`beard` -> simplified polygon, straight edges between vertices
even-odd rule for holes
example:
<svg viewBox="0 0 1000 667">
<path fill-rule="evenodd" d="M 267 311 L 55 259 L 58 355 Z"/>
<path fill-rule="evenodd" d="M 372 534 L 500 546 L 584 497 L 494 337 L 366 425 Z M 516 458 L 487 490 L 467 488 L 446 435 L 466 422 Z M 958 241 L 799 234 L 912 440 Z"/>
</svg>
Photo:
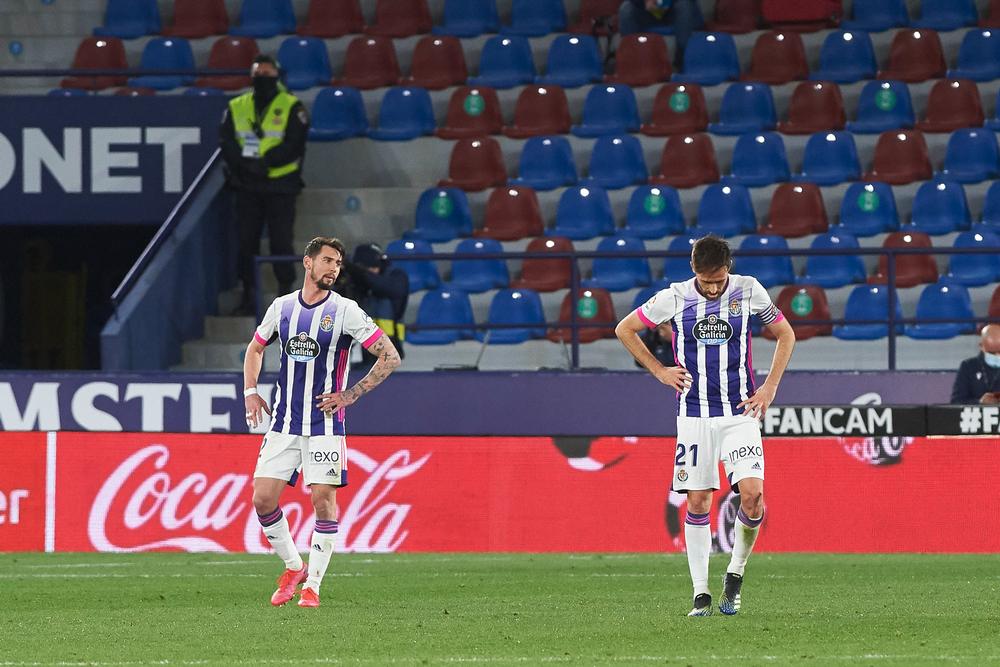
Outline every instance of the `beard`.
<svg viewBox="0 0 1000 667">
<path fill-rule="evenodd" d="M 313 281 L 319 289 L 328 290 L 332 290 L 337 277 L 331 279 L 320 276 L 313 274 L 309 275 Z"/>
</svg>

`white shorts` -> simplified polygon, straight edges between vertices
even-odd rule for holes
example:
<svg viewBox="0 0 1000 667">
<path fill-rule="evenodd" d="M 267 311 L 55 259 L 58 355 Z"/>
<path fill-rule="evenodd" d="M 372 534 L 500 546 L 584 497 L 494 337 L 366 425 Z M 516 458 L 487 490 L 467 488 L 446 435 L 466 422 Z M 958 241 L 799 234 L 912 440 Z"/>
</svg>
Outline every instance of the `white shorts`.
<svg viewBox="0 0 1000 667">
<path fill-rule="evenodd" d="M 345 437 L 336 435 L 312 436 L 303 436 L 273 432 L 268 432 L 265 436 L 260 450 L 254 476 L 287 480 L 293 486 L 301 469 L 306 485 L 323 484 L 339 487 L 347 486 L 347 454 Z"/>
<path fill-rule="evenodd" d="M 678 416 L 677 421 L 678 434 L 675 455 L 672 489 L 678 491 L 720 489 L 718 463 L 722 461 L 730 485 L 738 494 L 738 482 L 745 478 L 764 479 L 764 463 L 760 424 L 756 418 L 743 416 L 713 417 L 709 418 Z"/>
</svg>

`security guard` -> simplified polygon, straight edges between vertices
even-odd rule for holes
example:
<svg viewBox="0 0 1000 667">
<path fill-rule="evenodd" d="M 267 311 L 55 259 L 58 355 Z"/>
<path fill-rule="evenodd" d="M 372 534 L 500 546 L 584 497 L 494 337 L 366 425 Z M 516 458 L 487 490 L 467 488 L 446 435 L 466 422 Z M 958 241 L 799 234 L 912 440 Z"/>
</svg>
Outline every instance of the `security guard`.
<svg viewBox="0 0 1000 667">
<path fill-rule="evenodd" d="M 278 62 L 269 55 L 259 55 L 254 59 L 251 69 L 252 90 L 231 100 L 225 113 L 220 131 L 221 150 L 227 167 L 227 184 L 236 191 L 236 212 L 240 229 L 238 273 L 243 285 L 243 298 L 238 310 L 240 314 L 253 314 L 255 310 L 254 277 L 254 256 L 260 254 L 260 237 L 266 224 L 268 228 L 271 255 L 294 255 L 293 236 L 296 197 L 304 186 L 301 174 L 310 119 L 304 105 L 279 82 Z M 280 294 L 291 292 L 295 278 L 294 264 L 277 262 L 273 267 Z"/>
</svg>

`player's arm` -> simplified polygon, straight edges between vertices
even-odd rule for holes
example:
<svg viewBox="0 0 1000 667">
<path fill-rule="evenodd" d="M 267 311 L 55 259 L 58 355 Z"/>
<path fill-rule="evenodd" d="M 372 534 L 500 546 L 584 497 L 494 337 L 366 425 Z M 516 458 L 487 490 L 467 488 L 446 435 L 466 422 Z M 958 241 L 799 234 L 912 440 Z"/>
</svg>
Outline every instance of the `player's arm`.
<svg viewBox="0 0 1000 667">
<path fill-rule="evenodd" d="M 321 411 L 331 414 L 354 403 L 381 383 L 400 366 L 401 360 L 398 352 L 389 337 L 379 332 L 378 337 L 366 350 L 376 357 L 376 361 L 367 375 L 360 380 L 352 387 L 342 392 L 317 395 L 317 406 Z"/>
<path fill-rule="evenodd" d="M 679 366 L 665 367 L 650 351 L 638 335 L 649 327 L 640 317 L 637 310 L 631 313 L 619 322 L 615 330 L 616 336 L 637 361 L 662 383 L 672 387 L 678 391 L 682 391 L 691 385 L 691 377 L 685 369 Z"/>
<path fill-rule="evenodd" d="M 258 377 L 262 367 L 265 345 L 260 342 L 259 335 L 255 334 L 248 345 L 244 357 L 244 390 L 247 424 L 252 428 L 256 428 L 263 418 L 263 414 L 271 415 L 269 407 L 257 390 Z"/>
<path fill-rule="evenodd" d="M 741 402 L 738 407 L 743 407 L 745 415 L 762 419 L 774 399 L 779 383 L 790 360 L 795 341 L 794 331 L 788 321 L 784 317 L 780 317 L 766 326 L 769 332 L 775 336 L 777 343 L 768 375 L 764 382 L 756 389 L 753 395 L 746 400 Z"/>
</svg>

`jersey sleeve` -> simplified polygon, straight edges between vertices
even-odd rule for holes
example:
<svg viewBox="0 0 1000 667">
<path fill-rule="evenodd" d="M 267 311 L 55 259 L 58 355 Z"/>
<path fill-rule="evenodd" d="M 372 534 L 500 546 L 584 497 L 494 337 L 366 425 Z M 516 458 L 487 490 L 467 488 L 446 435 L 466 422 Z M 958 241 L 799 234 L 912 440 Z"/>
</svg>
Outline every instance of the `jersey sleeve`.
<svg viewBox="0 0 1000 667">
<path fill-rule="evenodd" d="M 653 328 L 673 318 L 676 312 L 675 300 L 673 292 L 669 289 L 665 289 L 658 292 L 647 301 L 634 311 L 642 322 L 649 328 Z"/>
<path fill-rule="evenodd" d="M 784 318 L 783 314 L 773 303 L 768 293 L 758 280 L 752 278 L 750 294 L 750 308 L 751 314 L 758 316 L 762 324 L 767 325 L 780 321 Z"/>
<path fill-rule="evenodd" d="M 358 303 L 351 301 L 346 310 L 344 322 L 344 332 L 359 342 L 367 349 L 383 335 L 382 331 L 370 316 L 362 310 Z"/>
<path fill-rule="evenodd" d="M 268 308 L 261 322 L 255 331 L 254 338 L 260 345 L 267 346 L 277 337 L 278 332 L 279 310 L 277 306 L 277 301 L 273 301 Z"/>
</svg>

